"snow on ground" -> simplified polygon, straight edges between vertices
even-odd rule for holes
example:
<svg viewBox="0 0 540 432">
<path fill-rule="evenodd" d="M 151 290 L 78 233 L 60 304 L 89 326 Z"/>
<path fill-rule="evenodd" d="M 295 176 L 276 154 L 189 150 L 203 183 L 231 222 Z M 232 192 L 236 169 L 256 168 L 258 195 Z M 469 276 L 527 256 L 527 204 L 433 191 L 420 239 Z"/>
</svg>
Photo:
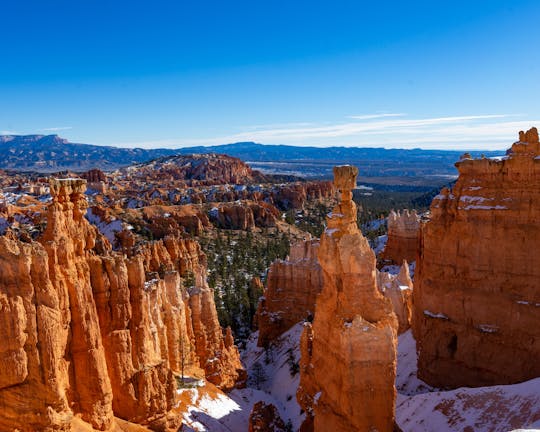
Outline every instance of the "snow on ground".
<svg viewBox="0 0 540 432">
<path fill-rule="evenodd" d="M 431 387 L 417 377 L 417 365 L 416 343 L 410 329 L 398 337 L 398 361 L 396 383 L 398 393 L 396 407 L 396 420 L 403 432 L 481 432 L 540 431 L 540 378 L 514 385 L 473 388 L 461 388 L 449 391 L 443 391 Z M 258 333 L 252 334 L 242 355 L 242 360 L 249 373 L 248 388 L 236 389 L 226 395 L 209 384 L 200 388 L 178 390 L 182 401 L 180 407 L 184 412 L 185 431 L 233 432 L 248 430 L 249 418 L 253 405 L 260 400 L 274 404 L 285 422 L 290 421 L 294 430 L 298 430 L 303 419 L 295 396 L 299 380 L 299 373 L 291 374 L 291 366 L 299 360 L 299 341 L 303 326 L 299 323 L 283 335 L 267 350 L 256 346 Z"/>
<path fill-rule="evenodd" d="M 398 359 L 397 364 L 396 387 L 399 394 L 410 396 L 429 392 L 437 389 L 435 389 L 417 378 L 417 361 L 416 342 L 412 334 L 412 330 L 408 330 L 398 337 Z"/>
<path fill-rule="evenodd" d="M 386 235 L 381 235 L 374 239 L 373 244 L 373 248 L 375 255 L 379 256 L 378 255 L 383 252 L 384 248 L 385 249 L 388 238 L 388 236 Z"/>
<path fill-rule="evenodd" d="M 123 230 L 122 222 L 118 218 L 108 222 L 103 221 L 98 215 L 94 214 L 93 209 L 89 208 L 86 213 L 86 217 L 89 222 L 97 227 L 101 234 L 107 238 L 111 244 L 115 244 L 115 234 Z"/>
<path fill-rule="evenodd" d="M 258 332 L 253 333 L 248 342 L 246 349 L 242 354 L 242 360 L 248 371 L 253 386 L 253 378 L 256 374 L 257 370 L 262 368 L 263 374 L 267 379 L 263 382 L 258 383 L 258 387 L 272 396 L 276 402 L 274 404 L 280 412 L 282 419 L 286 423 L 290 420 L 293 426 L 294 430 L 298 430 L 304 418 L 296 399 L 296 392 L 299 384 L 300 376 L 299 371 L 291 375 L 291 367 L 299 362 L 300 358 L 299 345 L 303 327 L 303 323 L 298 323 L 276 340 L 265 353 L 265 348 L 256 347 Z"/>
<path fill-rule="evenodd" d="M 187 401 L 187 409 L 181 403 L 180 407 L 184 412 L 183 417 L 186 431 L 204 432 L 239 432 L 248 430 L 250 413 L 255 403 L 261 400 L 276 406 L 284 422 L 290 421 L 294 430 L 298 430 L 303 420 L 296 398 L 296 392 L 300 377 L 299 372 L 291 375 L 291 365 L 299 361 L 299 340 L 304 326 L 300 322 L 284 334 L 267 350 L 257 347 L 258 332 L 251 335 L 246 348 L 242 353 L 242 360 L 249 374 L 248 387 L 243 389 L 236 389 L 227 394 L 221 392 L 209 384 L 204 387 L 191 389 L 182 389 L 178 391 L 182 401 Z"/>
<path fill-rule="evenodd" d="M 507 432 L 521 428 L 530 432 L 540 426 L 540 377 L 520 384 L 474 388 L 461 388 L 449 391 L 438 391 L 419 380 L 416 375 L 416 343 L 410 330 L 399 336 L 398 349 L 398 360 L 396 384 L 398 392 L 396 407 L 396 420 L 403 432 Z"/>
<path fill-rule="evenodd" d="M 399 274 L 399 273 L 401 266 L 399 265 L 385 265 L 379 270 L 382 272 L 386 272 L 395 275 Z M 414 279 L 414 275 L 415 271 L 416 263 L 417 262 L 413 261 L 409 264 L 409 272 L 411 279 Z"/>
</svg>

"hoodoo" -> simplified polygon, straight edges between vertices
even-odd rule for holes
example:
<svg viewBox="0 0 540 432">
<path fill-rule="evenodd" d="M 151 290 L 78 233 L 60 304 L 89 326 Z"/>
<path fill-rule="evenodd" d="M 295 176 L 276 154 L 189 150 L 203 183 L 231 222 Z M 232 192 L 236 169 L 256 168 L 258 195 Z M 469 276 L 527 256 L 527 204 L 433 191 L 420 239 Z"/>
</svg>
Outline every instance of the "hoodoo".
<svg viewBox="0 0 540 432">
<path fill-rule="evenodd" d="M 258 345 L 266 347 L 269 343 L 296 324 L 313 315 L 317 296 L 322 287 L 322 271 L 317 258 L 317 252 L 319 245 L 318 240 L 307 240 L 298 242 L 292 245 L 290 255 L 287 260 L 278 260 L 272 263 L 268 273 L 267 284 L 264 295 L 259 302 L 257 313 L 257 319 L 259 331 Z"/>
<path fill-rule="evenodd" d="M 323 273 L 323 288 L 317 299 L 313 324 L 306 323 L 301 342 L 301 379 L 297 397 L 307 414 L 302 430 L 327 431 L 375 431 L 385 432 L 392 431 L 394 424 L 397 327 L 398 323 L 390 300 L 384 297 L 377 287 L 376 258 L 367 241 L 358 228 L 356 220 L 356 207 L 352 199 L 352 190 L 355 186 L 358 169 L 351 166 L 334 167 L 334 185 L 341 193 L 341 201 L 327 217 L 327 227 L 321 238 L 318 256 Z"/>
<path fill-rule="evenodd" d="M 420 218 L 415 210 L 410 211 L 406 209 L 401 212 L 391 211 L 388 217 L 388 237 L 386 246 L 382 254 L 382 258 L 387 261 L 397 264 L 401 264 L 403 260 L 411 262 L 416 260 L 418 249 L 418 238 L 420 223 Z"/>
<path fill-rule="evenodd" d="M 206 261 L 197 242 L 168 236 L 162 241 L 142 244 L 127 257 L 112 250 L 110 245 L 85 218 L 87 203 L 84 193 L 87 182 L 79 179 L 51 180 L 50 188 L 53 201 L 49 206 L 46 229 L 39 241 L 20 241 L 12 232 L 0 237 L 0 362 L 0 431 L 71 431 L 74 421 L 87 423 L 87 430 L 114 430 L 117 417 L 158 430 L 179 426 L 180 419 L 168 414 L 174 406 L 176 385 L 173 373 L 180 372 L 182 364 L 192 373 L 204 375 L 215 384 L 225 389 L 233 387 L 242 371 L 237 350 L 229 333 L 225 339 L 218 322 L 212 293 L 205 283 Z M 188 271 L 194 275 L 194 287 L 183 287 L 183 275 Z"/>
<path fill-rule="evenodd" d="M 460 176 L 452 190 L 445 189 L 434 200 L 431 206 L 431 218 L 421 229 L 422 252 L 418 263 L 413 297 L 415 307 L 413 325 L 418 347 L 419 377 L 433 385 L 443 387 L 477 386 L 514 383 L 540 376 L 540 291 L 537 284 L 540 279 L 540 255 L 536 252 L 540 243 L 540 146 L 537 129 L 533 128 L 526 133 L 520 132 L 519 139 L 507 153 L 506 157 L 495 159 L 472 159 L 466 154 L 456 164 Z"/>
</svg>

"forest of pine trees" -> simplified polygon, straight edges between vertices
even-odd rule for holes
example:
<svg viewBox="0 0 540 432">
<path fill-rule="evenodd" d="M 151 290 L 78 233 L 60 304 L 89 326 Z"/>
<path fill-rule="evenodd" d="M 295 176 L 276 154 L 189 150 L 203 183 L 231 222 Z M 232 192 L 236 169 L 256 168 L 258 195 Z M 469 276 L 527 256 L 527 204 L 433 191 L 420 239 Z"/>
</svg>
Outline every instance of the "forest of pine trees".
<svg viewBox="0 0 540 432">
<path fill-rule="evenodd" d="M 208 285 L 213 288 L 219 320 L 222 326 L 230 326 L 238 341 L 243 341 L 248 337 L 251 330 L 253 320 L 262 291 L 253 289 L 252 281 L 253 277 L 259 277 L 264 282 L 268 268 L 275 259 L 283 259 L 289 254 L 290 246 L 290 240 L 287 233 L 267 232 L 262 234 L 245 231 L 218 230 L 215 236 L 203 237 L 199 239 L 208 260 Z"/>
</svg>

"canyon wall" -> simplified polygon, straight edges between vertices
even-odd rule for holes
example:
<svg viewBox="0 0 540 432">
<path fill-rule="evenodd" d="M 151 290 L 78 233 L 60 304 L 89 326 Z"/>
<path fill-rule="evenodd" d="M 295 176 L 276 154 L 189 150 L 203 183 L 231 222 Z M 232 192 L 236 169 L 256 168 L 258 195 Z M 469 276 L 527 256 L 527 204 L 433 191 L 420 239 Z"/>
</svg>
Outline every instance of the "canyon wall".
<svg viewBox="0 0 540 432">
<path fill-rule="evenodd" d="M 418 249 L 418 237 L 420 225 L 420 219 L 415 210 L 410 211 L 406 209 L 401 212 L 391 211 L 387 219 L 388 229 L 388 237 L 386 245 L 382 255 L 383 260 L 397 264 L 401 264 L 403 260 L 407 260 L 408 262 L 412 262 L 416 260 Z"/>
<path fill-rule="evenodd" d="M 540 279 L 540 255 L 535 253 L 540 243 L 540 226 L 537 221 L 540 214 L 540 147 L 537 130 L 533 128 L 526 133 L 520 132 L 520 140 L 512 146 L 505 158 L 472 160 L 466 153 L 457 164 L 459 178 L 452 190 L 444 189 L 432 202 L 430 220 L 421 228 L 422 247 L 415 277 L 414 304 L 414 331 L 418 346 L 419 376 L 431 385 L 443 387 L 478 386 L 515 383 L 540 376 L 540 325 L 540 291 L 537 284 Z"/>
<path fill-rule="evenodd" d="M 358 170 L 352 166 L 334 167 L 334 182 L 337 189 L 341 191 L 341 201 L 327 218 L 327 228 L 321 238 L 318 256 L 323 273 L 323 288 L 317 299 L 313 324 L 306 323 L 301 340 L 300 385 L 297 394 L 298 401 L 308 415 L 302 427 L 302 431 L 392 431 L 394 426 L 397 329 L 398 325 L 390 300 L 384 297 L 377 287 L 376 260 L 366 238 L 362 236 L 356 222 L 356 207 L 352 199 L 352 190 L 355 186 Z"/>
<path fill-rule="evenodd" d="M 140 245 L 129 257 L 112 251 L 110 244 L 84 217 L 87 205 L 84 179 L 52 180 L 50 184 L 53 202 L 49 205 L 46 230 L 38 241 L 23 242 L 10 233 L 0 237 L 0 294 L 1 321 L 0 358 L 4 365 L 0 371 L 0 430 L 39 431 L 70 431 L 75 418 L 79 417 L 97 430 L 112 430 L 115 416 L 159 430 L 178 426 L 180 420 L 167 415 L 174 405 L 176 385 L 174 375 L 184 368 L 191 373 L 205 375 L 209 380 L 225 389 L 233 387 L 243 371 L 230 332 L 224 338 L 218 323 L 212 293 L 205 282 L 206 262 L 197 242 L 167 236 L 163 241 Z M 195 281 L 193 287 L 183 287 L 181 276 L 191 271 Z"/>
<path fill-rule="evenodd" d="M 265 347 L 277 337 L 302 320 L 312 318 L 315 310 L 315 303 L 317 295 L 322 290 L 322 271 L 317 258 L 317 251 L 319 247 L 319 240 L 306 240 L 292 245 L 289 258 L 285 260 L 278 260 L 271 264 L 267 277 L 266 288 L 258 306 L 257 315 L 257 320 L 259 331 L 258 345 Z"/>
</svg>

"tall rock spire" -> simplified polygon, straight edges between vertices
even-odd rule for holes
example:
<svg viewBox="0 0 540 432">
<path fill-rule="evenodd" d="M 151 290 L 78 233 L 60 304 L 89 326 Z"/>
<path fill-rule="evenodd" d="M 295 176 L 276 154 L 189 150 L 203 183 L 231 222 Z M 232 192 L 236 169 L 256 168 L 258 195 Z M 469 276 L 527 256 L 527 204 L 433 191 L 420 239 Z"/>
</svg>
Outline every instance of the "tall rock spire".
<svg viewBox="0 0 540 432">
<path fill-rule="evenodd" d="M 297 398 L 308 415 L 302 431 L 391 431 L 394 425 L 395 391 L 394 381 L 396 368 L 397 320 L 390 301 L 381 294 L 377 287 L 376 258 L 367 241 L 358 228 L 356 220 L 356 206 L 352 199 L 352 189 L 356 186 L 357 168 L 350 166 L 334 167 L 334 184 L 341 194 L 341 201 L 327 217 L 327 227 L 322 236 L 318 256 L 323 272 L 323 289 L 317 300 L 313 324 L 306 324 L 301 342 L 301 380 Z"/>
</svg>

